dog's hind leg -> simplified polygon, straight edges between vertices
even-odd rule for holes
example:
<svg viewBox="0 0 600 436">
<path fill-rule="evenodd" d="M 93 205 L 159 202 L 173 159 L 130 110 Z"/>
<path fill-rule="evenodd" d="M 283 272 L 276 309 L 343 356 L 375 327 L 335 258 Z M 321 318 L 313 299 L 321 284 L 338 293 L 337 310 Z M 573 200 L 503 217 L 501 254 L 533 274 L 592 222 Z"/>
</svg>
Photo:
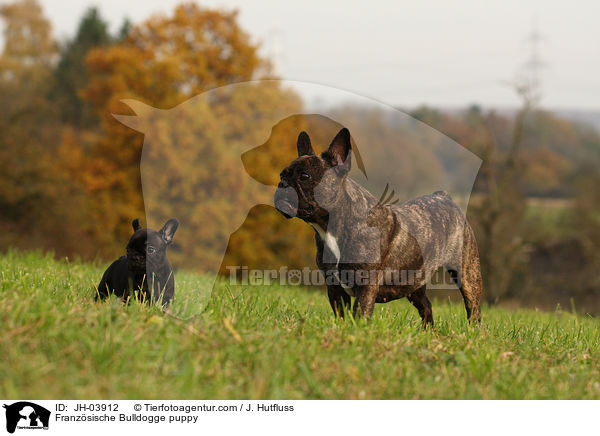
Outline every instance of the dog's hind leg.
<svg viewBox="0 0 600 436">
<path fill-rule="evenodd" d="M 425 327 L 429 325 L 433 326 L 433 320 L 431 303 L 426 295 L 426 288 L 427 287 L 423 286 L 407 296 L 408 299 L 418 311 L 422 319 L 423 325 Z"/>
<path fill-rule="evenodd" d="M 373 312 L 377 294 L 377 288 L 372 286 L 365 286 L 358 290 L 357 293 L 353 308 L 353 314 L 355 318 L 361 317 L 370 318 Z"/>
<path fill-rule="evenodd" d="M 460 276 L 455 269 L 448 268 L 449 273 L 457 285 L 463 297 L 468 321 L 481 322 L 481 313 L 480 309 L 482 289 L 482 281 L 480 267 L 479 255 L 473 232 L 470 226 L 466 223 L 464 238 L 462 257 L 462 270 Z"/>
<path fill-rule="evenodd" d="M 463 297 L 464 302 L 468 320 L 471 320 L 473 309 L 475 305 L 472 298 L 472 294 L 465 291 L 462 280 L 462 275 L 459 275 L 457 269 L 453 268 L 447 268 L 447 270 L 452 279 L 455 283 L 460 291 Z"/>
</svg>

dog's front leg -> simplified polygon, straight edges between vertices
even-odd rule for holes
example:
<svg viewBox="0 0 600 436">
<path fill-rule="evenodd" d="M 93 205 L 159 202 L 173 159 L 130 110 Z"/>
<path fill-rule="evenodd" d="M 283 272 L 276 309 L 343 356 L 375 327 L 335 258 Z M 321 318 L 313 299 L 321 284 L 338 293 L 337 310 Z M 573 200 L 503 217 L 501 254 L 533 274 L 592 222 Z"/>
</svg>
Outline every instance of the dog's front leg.
<svg viewBox="0 0 600 436">
<path fill-rule="evenodd" d="M 360 316 L 364 316 L 368 318 L 372 315 L 378 291 L 378 285 L 360 286 L 355 292 L 356 298 L 353 309 L 353 313 L 355 318 Z"/>
<path fill-rule="evenodd" d="M 332 285 L 327 286 L 329 301 L 335 316 L 339 316 L 340 318 L 344 318 L 345 312 L 350 312 L 351 302 L 351 298 L 340 286 Z"/>
</svg>

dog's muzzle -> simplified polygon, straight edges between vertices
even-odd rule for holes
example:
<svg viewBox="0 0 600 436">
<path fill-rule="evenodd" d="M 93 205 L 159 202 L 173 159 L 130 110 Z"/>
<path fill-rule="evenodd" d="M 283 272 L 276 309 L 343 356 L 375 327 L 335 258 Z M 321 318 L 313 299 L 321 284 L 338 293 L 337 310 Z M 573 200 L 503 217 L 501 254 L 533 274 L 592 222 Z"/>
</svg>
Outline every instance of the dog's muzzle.
<svg viewBox="0 0 600 436">
<path fill-rule="evenodd" d="M 283 214 L 288 219 L 296 216 L 298 211 L 298 197 L 296 192 L 291 186 L 283 187 L 279 186 L 276 190 L 274 196 L 274 204 L 275 208 Z"/>
<path fill-rule="evenodd" d="M 127 256 L 130 269 L 134 272 L 145 272 L 145 271 L 147 267 L 146 262 L 146 258 L 142 256 L 140 256 L 136 254 L 128 253 Z"/>
</svg>

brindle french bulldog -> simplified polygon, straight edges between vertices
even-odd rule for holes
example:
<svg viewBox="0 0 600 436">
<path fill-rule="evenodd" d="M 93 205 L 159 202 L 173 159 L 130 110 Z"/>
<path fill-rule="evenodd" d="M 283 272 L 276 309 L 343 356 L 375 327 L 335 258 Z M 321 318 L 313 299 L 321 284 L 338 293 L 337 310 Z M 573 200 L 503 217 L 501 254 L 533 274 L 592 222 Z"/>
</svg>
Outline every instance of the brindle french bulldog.
<svg viewBox="0 0 600 436">
<path fill-rule="evenodd" d="M 384 303 L 405 297 L 417 308 L 425 326 L 433 323 L 431 304 L 426 295 L 426 284 L 433 273 L 442 267 L 446 268 L 461 291 L 469 320 L 481 321 L 480 302 L 482 290 L 479 256 L 474 234 L 463 213 L 446 192 L 440 191 L 413 199 L 401 205 L 389 204 L 378 200 L 348 176 L 351 165 L 351 140 L 349 130 L 344 127 L 335 137 L 327 150 L 319 156 L 315 154 L 307 132 L 301 132 L 297 141 L 298 158 L 293 161 L 281 172 L 279 184 L 274 196 L 274 206 L 287 218 L 298 217 L 314 227 L 317 250 L 317 265 L 326 277 L 329 301 L 335 315 L 344 317 L 344 311 L 350 309 L 351 297 L 356 297 L 353 308 L 354 315 L 371 316 L 375 303 Z"/>
</svg>

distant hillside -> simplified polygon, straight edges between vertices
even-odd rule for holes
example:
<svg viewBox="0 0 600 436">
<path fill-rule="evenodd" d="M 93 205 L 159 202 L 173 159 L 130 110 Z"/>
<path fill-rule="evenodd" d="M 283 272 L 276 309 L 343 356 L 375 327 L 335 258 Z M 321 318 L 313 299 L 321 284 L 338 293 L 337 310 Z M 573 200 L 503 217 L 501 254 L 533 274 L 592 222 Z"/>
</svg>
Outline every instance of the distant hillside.
<svg viewBox="0 0 600 436">
<path fill-rule="evenodd" d="M 593 127 L 600 133 L 600 110 L 561 109 L 550 109 L 542 108 L 546 111 L 557 117 L 578 123 L 586 124 Z M 492 110 L 498 114 L 511 117 L 516 113 L 517 109 L 513 108 L 499 107 L 493 107 L 481 106 L 482 110 L 488 111 Z M 465 112 L 466 107 L 440 107 L 437 109 L 441 112 L 453 115 L 459 115 Z M 404 109 L 400 109 L 409 112 L 411 110 Z"/>
<path fill-rule="evenodd" d="M 526 122 L 519 159 L 521 169 L 520 174 L 520 182 L 526 195 L 536 197 L 567 198 L 573 196 L 578 182 L 600 166 L 600 111 L 568 110 L 553 110 L 543 109 L 532 113 Z M 505 153 L 511 148 L 513 123 L 517 112 L 517 108 L 486 108 L 475 105 L 462 108 L 434 108 L 423 106 L 409 112 L 414 117 L 437 129 L 480 156 L 485 154 L 484 147 L 492 137 L 499 153 Z"/>
<path fill-rule="evenodd" d="M 573 110 L 552 110 L 550 111 L 558 117 L 570 120 L 575 122 L 584 123 L 593 126 L 600 134 L 600 111 Z"/>
</svg>

